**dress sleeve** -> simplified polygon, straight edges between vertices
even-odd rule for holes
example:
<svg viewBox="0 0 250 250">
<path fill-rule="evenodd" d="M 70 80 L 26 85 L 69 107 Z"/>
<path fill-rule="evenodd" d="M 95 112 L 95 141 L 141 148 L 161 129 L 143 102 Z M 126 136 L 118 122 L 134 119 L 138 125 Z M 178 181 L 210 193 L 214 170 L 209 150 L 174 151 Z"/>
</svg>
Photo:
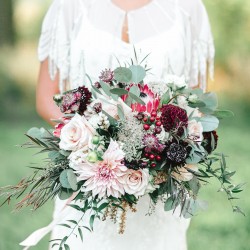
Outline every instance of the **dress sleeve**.
<svg viewBox="0 0 250 250">
<path fill-rule="evenodd" d="M 202 0 L 179 0 L 184 10 L 185 10 L 189 17 L 191 25 L 191 59 L 190 78 L 192 86 L 196 86 L 199 84 L 202 89 L 206 90 L 207 78 L 207 73 L 213 81 L 214 75 L 214 60 L 215 52 L 214 43 L 209 20 L 207 12 Z"/>
<path fill-rule="evenodd" d="M 54 80 L 58 71 L 59 71 L 60 87 L 59 85 L 61 91 L 63 88 L 64 82 L 68 79 L 69 75 L 70 45 L 71 37 L 74 26 L 80 14 L 80 4 L 79 0 L 54 0 L 51 5 L 43 21 L 41 35 L 39 40 L 38 53 L 38 57 L 40 61 L 49 60 L 49 73 L 52 80 Z"/>
</svg>

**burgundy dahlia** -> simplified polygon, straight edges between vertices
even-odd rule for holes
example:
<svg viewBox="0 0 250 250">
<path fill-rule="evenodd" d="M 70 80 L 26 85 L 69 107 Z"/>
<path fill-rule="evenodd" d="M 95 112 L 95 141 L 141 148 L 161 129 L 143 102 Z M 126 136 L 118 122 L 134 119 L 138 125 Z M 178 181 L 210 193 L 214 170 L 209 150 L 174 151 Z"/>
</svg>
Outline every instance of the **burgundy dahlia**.
<svg viewBox="0 0 250 250">
<path fill-rule="evenodd" d="M 114 72 L 109 69 L 104 69 L 106 70 L 102 71 L 100 77 L 99 75 L 99 79 L 103 81 L 104 82 L 109 83 L 113 80 L 114 76 Z"/>
<path fill-rule="evenodd" d="M 185 110 L 177 106 L 170 104 L 166 105 L 164 105 L 161 110 L 162 114 L 161 115 L 161 121 L 164 128 L 166 132 L 168 132 L 176 130 L 177 135 L 181 136 L 182 135 L 184 131 L 183 127 L 187 127 L 188 123 L 188 118 L 187 114 Z"/>
<path fill-rule="evenodd" d="M 204 137 L 202 144 L 202 145 L 208 153 L 209 154 L 217 148 L 218 142 L 218 136 L 216 132 L 217 131 L 214 131 L 210 132 L 204 132 L 203 135 L 203 139 Z M 214 145 L 212 145 L 213 143 L 214 140 Z"/>
</svg>

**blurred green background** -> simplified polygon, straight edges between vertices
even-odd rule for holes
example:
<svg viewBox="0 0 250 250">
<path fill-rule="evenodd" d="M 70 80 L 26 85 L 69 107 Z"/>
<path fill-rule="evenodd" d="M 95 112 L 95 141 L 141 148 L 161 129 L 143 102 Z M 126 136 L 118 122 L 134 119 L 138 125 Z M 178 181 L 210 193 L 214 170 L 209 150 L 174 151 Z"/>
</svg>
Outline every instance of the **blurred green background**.
<svg viewBox="0 0 250 250">
<path fill-rule="evenodd" d="M 29 173 L 29 164 L 40 161 L 41 157 L 30 157 L 35 152 L 14 146 L 23 143 L 27 140 L 23 134 L 32 126 L 48 126 L 36 115 L 35 106 L 35 88 L 39 65 L 37 58 L 36 51 L 42 18 L 50 3 L 49 0 L 0 0 L 0 147 L 0 186 L 14 184 Z M 231 109 L 236 116 L 232 119 L 222 120 L 219 132 L 220 140 L 218 152 L 224 152 L 230 156 L 228 163 L 232 170 L 237 170 L 236 182 L 248 182 L 250 175 L 250 82 L 250 0 L 204 0 L 210 17 L 216 45 L 216 64 L 215 81 L 209 84 L 209 89 L 217 92 L 220 98 L 220 108 Z M 210 207 L 207 211 L 193 219 L 188 234 L 188 244 L 190 250 L 210 249 L 217 250 L 225 249 L 230 250 L 250 250 L 250 221 L 249 217 L 250 207 L 250 201 L 248 195 L 248 184 L 245 188 L 245 192 L 240 195 L 239 205 L 244 209 L 247 217 L 232 213 L 229 203 L 221 193 L 217 193 L 218 185 L 214 183 L 202 191 L 202 198 L 209 201 Z M 5 206 L 0 209 L 0 250 L 6 250 L 22 249 L 17 244 L 34 230 L 47 224 L 51 220 L 53 204 L 51 202 L 35 213 L 27 209 L 19 213 L 12 213 L 13 205 Z M 42 250 L 47 249 L 48 236 L 35 249 Z"/>
</svg>

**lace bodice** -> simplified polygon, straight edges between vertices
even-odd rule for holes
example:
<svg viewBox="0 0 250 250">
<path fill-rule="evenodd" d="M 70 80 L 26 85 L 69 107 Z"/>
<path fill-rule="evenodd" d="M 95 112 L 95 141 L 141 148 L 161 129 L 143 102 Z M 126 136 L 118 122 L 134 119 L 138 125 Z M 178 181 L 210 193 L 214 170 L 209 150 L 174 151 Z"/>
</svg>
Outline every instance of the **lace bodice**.
<svg viewBox="0 0 250 250">
<path fill-rule="evenodd" d="M 49 57 L 51 78 L 54 78 L 58 69 L 60 74 L 60 89 L 73 88 L 88 82 L 85 78 L 85 73 L 94 78 L 99 76 L 100 71 L 106 68 L 113 68 L 117 66 L 117 57 L 122 64 L 134 56 L 134 46 L 141 59 L 149 53 L 146 64 L 152 69 L 148 75 L 148 80 L 164 80 L 167 74 L 185 75 L 193 87 L 199 83 L 205 89 L 207 76 L 207 64 L 209 68 L 210 77 L 213 77 L 213 69 L 214 47 L 207 13 L 201 0 L 153 0 L 145 6 L 127 13 L 116 5 L 110 0 L 54 0 L 44 20 L 39 46 L 39 59 L 42 61 Z M 127 17 L 130 44 L 126 43 L 120 39 L 125 17 Z"/>
</svg>

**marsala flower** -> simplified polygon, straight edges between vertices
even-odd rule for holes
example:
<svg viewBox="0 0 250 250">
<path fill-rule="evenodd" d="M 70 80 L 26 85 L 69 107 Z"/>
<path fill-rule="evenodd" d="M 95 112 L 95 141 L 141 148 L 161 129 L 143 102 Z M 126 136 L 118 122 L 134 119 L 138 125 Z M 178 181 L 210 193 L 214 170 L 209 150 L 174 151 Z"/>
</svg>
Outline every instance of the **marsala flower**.
<svg viewBox="0 0 250 250">
<path fill-rule="evenodd" d="M 152 152 L 161 153 L 164 149 L 165 147 L 166 146 L 160 143 L 158 138 L 153 134 L 146 134 L 145 136 L 144 134 L 143 141 L 142 139 L 143 144 L 145 147 L 145 152 L 150 153 L 148 152 Z"/>
<path fill-rule="evenodd" d="M 177 135 L 181 136 L 184 132 L 184 131 L 183 127 L 187 127 L 188 125 L 188 118 L 187 114 L 185 110 L 177 106 L 170 104 L 166 105 L 164 105 L 161 110 L 162 114 L 161 115 L 161 121 L 164 128 L 166 132 L 177 130 Z"/>
<path fill-rule="evenodd" d="M 60 105 L 61 112 L 66 113 L 78 113 L 82 115 L 83 115 L 84 111 L 86 111 L 88 103 L 89 105 L 91 100 L 92 95 L 91 92 L 85 87 L 83 86 L 78 88 L 64 94 L 61 102 Z"/>
<path fill-rule="evenodd" d="M 213 131 L 211 132 L 204 132 L 203 134 L 203 138 L 204 138 L 202 142 L 202 145 L 208 153 L 209 154 L 213 153 L 211 152 L 213 151 L 217 148 L 218 142 L 218 136 L 216 132 L 217 131 Z M 214 148 L 212 148 L 212 135 L 214 139 Z"/>
<path fill-rule="evenodd" d="M 114 72 L 109 69 L 104 69 L 106 70 L 102 71 L 100 76 L 99 77 L 100 80 L 104 82 L 109 83 L 113 80 L 114 76 Z"/>
<path fill-rule="evenodd" d="M 172 167 L 180 166 L 184 166 L 185 165 L 185 161 L 189 155 L 190 149 L 187 143 L 181 140 L 177 141 L 178 140 L 171 140 L 173 141 L 169 141 L 166 145 L 166 148 L 164 152 L 164 156 L 166 157 L 168 164 L 169 162 Z"/>
</svg>

